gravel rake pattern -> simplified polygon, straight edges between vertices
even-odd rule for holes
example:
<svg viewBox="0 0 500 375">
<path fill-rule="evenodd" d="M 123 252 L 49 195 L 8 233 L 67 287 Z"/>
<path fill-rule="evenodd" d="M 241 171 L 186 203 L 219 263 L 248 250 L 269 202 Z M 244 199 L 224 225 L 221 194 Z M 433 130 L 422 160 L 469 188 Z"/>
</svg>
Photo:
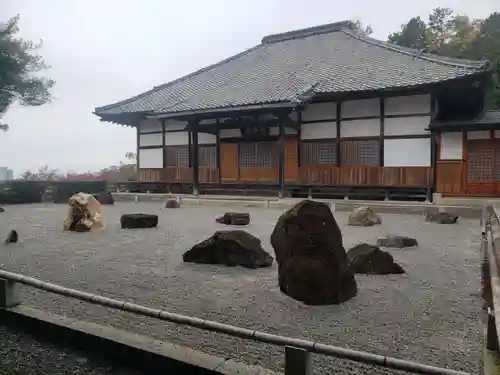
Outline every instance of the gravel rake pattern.
<svg viewBox="0 0 500 375">
<path fill-rule="evenodd" d="M 184 206 L 177 210 L 164 210 L 161 203 L 144 202 L 138 203 L 121 202 L 113 206 L 103 206 L 106 229 L 93 233 L 70 233 L 60 230 L 67 206 L 54 204 L 9 206 L 0 217 L 0 236 L 6 236 L 10 227 L 19 231 L 20 243 L 13 245 L 0 245 L 0 263 L 8 270 L 23 273 L 62 285 L 170 311 L 258 330 L 331 344 L 478 374 L 482 347 L 482 331 L 480 317 L 482 302 L 477 294 L 480 284 L 479 221 L 462 219 L 456 225 L 444 226 L 426 222 L 422 215 L 382 215 L 382 225 L 366 228 L 348 227 L 346 212 L 334 213 L 343 233 L 346 249 L 360 242 L 374 243 L 378 237 L 393 234 L 415 237 L 420 242 L 418 247 L 407 249 L 387 249 L 408 273 L 404 275 L 375 276 L 356 275 L 360 292 L 356 297 L 342 305 L 308 307 L 281 294 L 278 287 L 276 263 L 269 269 L 248 270 L 238 267 L 231 268 L 182 263 L 182 253 L 223 226 L 214 222 L 214 218 L 227 211 L 227 207 L 205 206 Z M 107 324 L 189 346 L 212 354 L 278 370 L 283 370 L 283 348 L 267 345 L 136 316 L 29 289 L 23 288 L 23 301 L 53 312 L 84 320 Z M 314 355 L 316 373 L 363 374 L 392 374 L 397 372 L 342 360 Z M 244 208 L 251 214 L 252 223 L 245 229 L 263 241 L 263 247 L 273 256 L 269 236 L 282 210 L 274 209 Z M 127 212 L 142 212 L 160 215 L 158 228 L 139 230 L 119 230 L 119 216 Z"/>
</svg>

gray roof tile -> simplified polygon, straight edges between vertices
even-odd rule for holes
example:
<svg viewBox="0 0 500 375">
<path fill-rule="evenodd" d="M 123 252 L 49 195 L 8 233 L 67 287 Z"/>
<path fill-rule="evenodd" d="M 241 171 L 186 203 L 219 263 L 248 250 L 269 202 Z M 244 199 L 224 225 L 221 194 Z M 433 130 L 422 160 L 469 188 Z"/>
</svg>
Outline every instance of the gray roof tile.
<svg viewBox="0 0 500 375">
<path fill-rule="evenodd" d="M 488 68 L 488 62 L 452 59 L 428 54 L 359 35 L 350 28 L 348 21 L 264 37 L 261 44 L 225 60 L 126 100 L 95 109 L 96 115 L 108 115 L 133 112 L 172 113 L 271 103 L 294 103 L 306 92 L 312 89 L 314 93 L 334 93 L 395 88 L 441 82 L 484 71 Z"/>
</svg>

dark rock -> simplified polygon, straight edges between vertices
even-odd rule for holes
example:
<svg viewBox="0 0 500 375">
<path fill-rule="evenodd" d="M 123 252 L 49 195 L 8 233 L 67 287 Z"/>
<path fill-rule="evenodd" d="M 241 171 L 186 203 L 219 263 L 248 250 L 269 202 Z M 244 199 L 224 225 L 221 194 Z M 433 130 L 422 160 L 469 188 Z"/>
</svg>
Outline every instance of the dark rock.
<svg viewBox="0 0 500 375">
<path fill-rule="evenodd" d="M 223 216 L 216 219 L 216 222 L 221 224 L 230 225 L 248 225 L 250 222 L 250 217 L 249 213 L 244 213 L 228 212 L 230 213 L 225 213 Z"/>
<path fill-rule="evenodd" d="M 107 192 L 102 192 L 104 193 L 95 194 L 93 195 L 96 200 L 102 205 L 113 205 L 115 202 L 113 197 L 111 193 Z"/>
<path fill-rule="evenodd" d="M 279 219 L 271 235 L 271 243 L 274 249 L 278 266 L 278 278 L 280 290 L 287 295 L 308 305 L 319 305 L 338 304 L 353 298 L 357 293 L 357 286 L 354 275 L 348 265 L 341 232 L 328 205 L 319 202 L 304 200 L 285 212 Z"/>
<path fill-rule="evenodd" d="M 434 222 L 440 224 L 455 224 L 459 218 L 459 216 L 449 214 L 449 213 L 444 212 L 441 212 L 433 214 L 428 213 L 426 216 L 426 220 L 432 222 Z"/>
<path fill-rule="evenodd" d="M 8 235 L 7 239 L 5 240 L 5 244 L 13 243 L 17 243 L 18 241 L 18 234 L 16 230 L 11 230 Z"/>
<path fill-rule="evenodd" d="M 220 264 L 228 266 L 235 266 L 239 265 L 248 268 L 270 267 L 274 259 L 261 247 L 261 240 L 244 231 L 238 230 L 233 231 L 218 231 L 209 238 L 197 244 L 183 255 L 184 262 L 208 264 Z"/>
<path fill-rule="evenodd" d="M 152 228 L 157 227 L 158 223 L 158 217 L 157 215 L 138 213 L 134 213 L 130 214 L 123 214 L 120 219 L 121 229 L 135 229 Z"/>
<path fill-rule="evenodd" d="M 353 209 L 350 214 L 348 221 L 348 225 L 353 226 L 371 226 L 381 224 L 381 220 L 380 216 L 375 213 L 371 208 L 362 206 L 363 207 L 358 207 Z"/>
<path fill-rule="evenodd" d="M 4 208 L 0 206 L 0 213 L 5 212 L 5 209 Z"/>
<path fill-rule="evenodd" d="M 165 202 L 165 208 L 180 208 L 180 205 L 178 201 L 174 199 L 170 199 Z"/>
<path fill-rule="evenodd" d="M 382 238 L 377 239 L 376 245 L 381 247 L 396 248 L 402 248 L 409 247 L 418 246 L 418 243 L 416 239 L 408 237 L 402 236 L 391 236 L 393 235 Z"/>
<path fill-rule="evenodd" d="M 365 274 L 376 274 L 380 275 L 395 274 L 402 274 L 406 272 L 404 270 L 399 264 L 395 263 L 392 255 L 387 252 L 383 251 L 378 247 L 364 243 L 355 246 L 347 252 L 347 257 L 349 266 L 354 273 Z"/>
</svg>

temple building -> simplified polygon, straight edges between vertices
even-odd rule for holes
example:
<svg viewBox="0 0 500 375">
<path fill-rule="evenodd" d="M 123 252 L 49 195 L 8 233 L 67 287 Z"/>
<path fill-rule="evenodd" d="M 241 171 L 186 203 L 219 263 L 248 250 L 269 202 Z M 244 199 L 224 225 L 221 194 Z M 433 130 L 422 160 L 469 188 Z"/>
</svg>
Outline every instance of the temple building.
<svg viewBox="0 0 500 375">
<path fill-rule="evenodd" d="M 493 195 L 500 190 L 500 113 L 484 111 L 484 101 L 493 71 L 487 61 L 460 60 L 438 56 L 376 40 L 356 32 L 352 22 L 345 21 L 264 37 L 258 45 L 222 61 L 123 101 L 96 108 L 94 113 L 104 121 L 135 127 L 137 131 L 137 156 L 139 180 L 166 185 L 195 193 L 244 189 L 249 191 L 272 190 L 280 196 L 324 195 L 337 196 L 424 196 L 429 200 L 436 195 Z"/>
</svg>

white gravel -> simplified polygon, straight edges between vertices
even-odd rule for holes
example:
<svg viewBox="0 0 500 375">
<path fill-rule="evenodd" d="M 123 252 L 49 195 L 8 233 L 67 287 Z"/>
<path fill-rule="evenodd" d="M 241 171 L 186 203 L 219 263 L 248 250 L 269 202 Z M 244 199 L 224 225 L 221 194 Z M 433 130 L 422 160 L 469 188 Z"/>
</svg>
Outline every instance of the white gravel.
<svg viewBox="0 0 500 375">
<path fill-rule="evenodd" d="M 68 233 L 61 230 L 67 206 L 50 204 L 10 206 L 0 216 L 0 241 L 10 228 L 19 230 L 20 244 L 0 245 L 0 263 L 2 267 L 63 285 L 171 311 L 249 328 L 327 343 L 478 374 L 482 344 L 480 315 L 482 303 L 477 293 L 480 285 L 479 221 L 461 219 L 457 225 L 439 225 L 426 222 L 422 216 L 382 214 L 383 225 L 369 228 L 347 227 L 347 212 L 334 213 L 343 232 L 346 249 L 360 242 L 374 243 L 378 236 L 394 234 L 416 237 L 420 244 L 417 248 L 389 250 L 406 271 L 406 275 L 378 276 L 356 275 L 360 292 L 355 298 L 339 306 L 308 307 L 281 294 L 278 287 L 276 263 L 269 269 L 252 270 L 182 263 L 182 254 L 194 244 L 212 234 L 217 229 L 228 229 L 214 222 L 214 218 L 225 211 L 237 210 L 251 212 L 252 221 L 247 230 L 262 240 L 265 249 L 274 255 L 268 239 L 281 210 L 250 208 L 237 209 L 208 206 L 185 206 L 180 209 L 163 210 L 160 203 L 119 203 L 114 206 L 103 206 L 107 227 L 103 231 L 92 233 Z M 140 332 L 221 356 L 282 371 L 283 349 L 117 312 L 26 288 L 23 295 L 26 302 L 57 313 Z M 318 374 L 336 373 L 387 374 L 391 371 L 315 355 L 315 366 Z M 126 212 L 157 213 L 160 217 L 159 228 L 144 230 L 119 230 L 119 216 Z"/>
</svg>

